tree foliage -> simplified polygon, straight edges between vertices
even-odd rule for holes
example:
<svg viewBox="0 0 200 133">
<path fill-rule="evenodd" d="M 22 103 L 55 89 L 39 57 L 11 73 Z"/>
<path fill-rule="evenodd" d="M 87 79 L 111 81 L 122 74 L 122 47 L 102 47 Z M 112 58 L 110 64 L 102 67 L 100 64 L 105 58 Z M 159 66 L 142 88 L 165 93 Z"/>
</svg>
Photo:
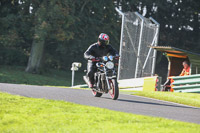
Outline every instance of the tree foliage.
<svg viewBox="0 0 200 133">
<path fill-rule="evenodd" d="M 119 15 L 115 10 L 115 7 L 122 7 L 122 12 L 131 11 L 137 11 L 147 17 L 151 16 L 159 22 L 161 26 L 160 29 L 160 34 L 159 45 L 172 46 L 192 51 L 199 52 L 200 48 L 200 0 L 128 0 L 100 0 L 98 1 L 90 0 L 15 0 L 0 0 L 0 64 L 19 65 L 27 65 L 28 63 L 27 71 L 32 72 L 40 72 L 40 69 L 45 67 L 50 68 L 69 69 L 73 61 L 78 61 L 85 63 L 83 59 L 83 53 L 89 45 L 97 41 L 98 36 L 102 31 L 110 35 L 111 43 L 117 50 L 119 48 L 119 44 L 121 24 L 121 19 Z M 162 67 L 162 65 L 159 60 L 157 66 Z M 37 62 L 32 62 L 32 60 L 37 58 Z M 32 64 L 38 64 L 35 66 Z"/>
</svg>

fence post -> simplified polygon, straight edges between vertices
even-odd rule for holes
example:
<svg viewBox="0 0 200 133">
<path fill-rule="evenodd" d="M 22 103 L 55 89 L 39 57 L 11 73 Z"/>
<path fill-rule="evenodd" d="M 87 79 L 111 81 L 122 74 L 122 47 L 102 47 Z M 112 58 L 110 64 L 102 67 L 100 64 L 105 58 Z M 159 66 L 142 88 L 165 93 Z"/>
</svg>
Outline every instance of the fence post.
<svg viewBox="0 0 200 133">
<path fill-rule="evenodd" d="M 122 17 L 121 31 L 120 45 L 120 50 L 119 54 L 121 57 L 122 52 L 123 40 L 124 24 L 125 16 L 123 12 L 122 12 L 116 7 L 115 9 Z M 121 63 L 121 59 L 119 58 L 118 72 L 117 80 L 119 80 L 120 74 Z"/>
<path fill-rule="evenodd" d="M 146 64 L 150 55 L 152 48 L 151 46 L 150 48 L 147 55 L 146 59 L 142 68 L 142 74 L 146 66 Z M 156 32 L 155 37 L 154 37 L 152 42 L 151 45 L 152 46 L 154 46 L 155 42 L 156 43 L 158 31 L 157 29 Z M 156 55 L 154 56 L 153 54 L 153 61 L 155 56 L 156 58 Z M 155 75 L 153 74 L 155 73 L 152 74 L 151 72 L 151 76 Z M 154 52 L 155 52 L 155 51 L 154 50 Z M 153 67 L 152 68 L 153 70 Z"/>
<path fill-rule="evenodd" d="M 158 42 L 158 36 L 159 38 L 158 34 L 159 36 L 159 31 L 160 25 L 156 20 L 151 17 L 150 16 L 150 20 L 154 22 L 157 26 L 156 33 L 157 31 L 157 36 L 155 42 L 155 46 L 157 46 Z M 154 50 L 153 57 L 152 70 L 151 76 L 153 76 L 155 72 L 156 58 L 157 52 L 158 51 Z"/>
<path fill-rule="evenodd" d="M 139 61 L 140 52 L 141 48 L 141 44 L 143 31 L 144 24 L 144 20 L 143 16 L 142 16 L 137 12 L 134 13 L 142 20 L 141 25 L 140 33 L 139 42 L 138 51 L 136 63 L 135 77 L 136 78 L 137 78 L 137 74 Z"/>
</svg>

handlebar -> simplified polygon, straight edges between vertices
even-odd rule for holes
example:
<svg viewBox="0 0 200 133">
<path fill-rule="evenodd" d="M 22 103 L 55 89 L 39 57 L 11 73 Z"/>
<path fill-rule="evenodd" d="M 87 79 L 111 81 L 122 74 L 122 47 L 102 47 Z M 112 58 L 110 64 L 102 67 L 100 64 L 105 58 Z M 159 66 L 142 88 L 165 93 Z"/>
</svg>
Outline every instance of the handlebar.
<svg viewBox="0 0 200 133">
<path fill-rule="evenodd" d="M 91 59 L 92 62 L 100 62 L 100 59 Z"/>
<path fill-rule="evenodd" d="M 114 58 L 117 60 L 119 60 L 120 56 L 115 56 Z"/>
<path fill-rule="evenodd" d="M 104 59 L 101 59 L 104 57 L 97 57 L 95 58 L 95 57 L 88 60 L 91 60 L 93 62 L 99 62 Z M 113 56 L 114 60 L 119 60 L 120 56 Z"/>
</svg>

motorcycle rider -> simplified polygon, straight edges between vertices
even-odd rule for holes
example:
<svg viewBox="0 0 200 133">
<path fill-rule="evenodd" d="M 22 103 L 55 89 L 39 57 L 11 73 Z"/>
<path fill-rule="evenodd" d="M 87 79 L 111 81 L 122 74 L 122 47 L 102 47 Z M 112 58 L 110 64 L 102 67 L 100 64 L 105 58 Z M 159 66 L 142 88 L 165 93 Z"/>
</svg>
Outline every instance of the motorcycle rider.
<svg viewBox="0 0 200 133">
<path fill-rule="evenodd" d="M 95 62 L 98 58 L 105 56 L 111 55 L 114 56 L 118 56 L 118 52 L 110 45 L 109 44 L 109 36 L 107 34 L 103 33 L 101 33 L 98 38 L 98 42 L 95 43 L 89 46 L 89 48 L 85 51 L 84 56 L 84 58 L 88 60 L 87 69 L 87 75 L 89 78 L 89 87 L 92 88 L 94 87 L 94 74 L 97 70 Z"/>
</svg>

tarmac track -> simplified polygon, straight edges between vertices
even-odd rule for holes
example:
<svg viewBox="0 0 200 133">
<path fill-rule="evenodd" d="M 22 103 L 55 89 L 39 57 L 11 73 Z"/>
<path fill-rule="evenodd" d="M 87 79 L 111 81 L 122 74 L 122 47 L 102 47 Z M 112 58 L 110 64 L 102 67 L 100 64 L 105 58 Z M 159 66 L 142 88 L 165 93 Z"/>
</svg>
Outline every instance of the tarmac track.
<svg viewBox="0 0 200 133">
<path fill-rule="evenodd" d="M 119 100 L 113 100 L 110 98 L 108 94 L 104 94 L 101 98 L 93 97 L 91 90 L 72 89 L 68 88 L 48 87 L 41 86 L 25 85 L 10 84 L 0 83 L 0 91 L 2 92 L 6 92 L 11 94 L 25 96 L 25 97 L 40 98 L 57 100 L 61 100 L 75 103 L 85 105 L 93 106 L 118 111 L 136 114 L 160 117 L 176 120 L 200 124 L 200 108 L 193 107 L 174 103 L 171 102 L 167 102 L 144 97 L 121 94 L 120 95 L 118 99 Z"/>
</svg>

